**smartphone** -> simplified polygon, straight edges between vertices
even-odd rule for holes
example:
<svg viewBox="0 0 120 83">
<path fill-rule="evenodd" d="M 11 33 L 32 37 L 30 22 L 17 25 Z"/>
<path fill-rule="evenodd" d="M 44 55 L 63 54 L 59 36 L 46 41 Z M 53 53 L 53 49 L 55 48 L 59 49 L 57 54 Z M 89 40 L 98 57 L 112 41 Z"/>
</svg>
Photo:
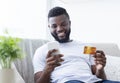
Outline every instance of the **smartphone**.
<svg viewBox="0 0 120 83">
<path fill-rule="evenodd" d="M 56 41 L 54 41 L 52 42 L 47 43 L 48 49 L 49 50 L 56 49 L 57 51 L 51 54 L 54 55 L 60 54 L 59 45 L 60 44 Z"/>
</svg>

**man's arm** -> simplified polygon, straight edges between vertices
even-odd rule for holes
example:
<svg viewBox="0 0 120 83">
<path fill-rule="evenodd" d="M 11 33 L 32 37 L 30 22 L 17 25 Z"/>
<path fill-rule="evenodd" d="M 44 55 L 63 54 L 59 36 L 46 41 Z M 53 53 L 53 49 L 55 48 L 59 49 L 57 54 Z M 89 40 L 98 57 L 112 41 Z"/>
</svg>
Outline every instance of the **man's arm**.
<svg viewBox="0 0 120 83">
<path fill-rule="evenodd" d="M 56 51 L 55 49 L 52 50 L 50 50 L 47 55 L 46 59 L 46 63 L 45 67 L 43 71 L 38 71 L 40 72 L 35 73 L 34 77 L 35 83 L 50 83 L 50 78 L 51 74 L 54 70 L 54 68 L 59 66 L 62 64 L 58 63 L 63 61 L 64 60 L 60 58 L 64 56 L 60 54 L 52 56 L 52 53 Z"/>
<path fill-rule="evenodd" d="M 42 71 L 35 73 L 34 77 L 35 83 L 50 83 L 50 74 L 46 72 Z"/>
<path fill-rule="evenodd" d="M 104 69 L 100 70 L 96 70 L 96 66 L 94 65 L 92 65 L 92 73 L 98 77 L 99 78 L 106 80 L 107 79 Z"/>
</svg>

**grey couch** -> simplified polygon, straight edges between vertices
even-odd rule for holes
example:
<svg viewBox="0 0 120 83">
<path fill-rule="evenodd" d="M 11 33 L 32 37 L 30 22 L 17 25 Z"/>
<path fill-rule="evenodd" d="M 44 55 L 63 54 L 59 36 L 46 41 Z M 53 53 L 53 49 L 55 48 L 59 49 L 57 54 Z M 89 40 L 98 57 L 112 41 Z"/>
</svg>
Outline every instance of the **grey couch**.
<svg viewBox="0 0 120 83">
<path fill-rule="evenodd" d="M 15 63 L 15 65 L 18 71 L 22 77 L 24 79 L 25 83 L 34 83 L 34 72 L 33 68 L 32 59 L 36 49 L 42 45 L 48 42 L 47 40 L 33 39 L 23 39 L 20 45 L 22 49 L 25 53 L 27 55 L 24 59 L 20 60 L 17 60 Z M 112 43 L 91 43 L 92 45 L 97 47 L 97 49 L 104 50 L 105 53 L 107 57 L 107 64 L 105 68 L 106 71 L 105 71 L 107 75 L 107 78 L 111 80 L 116 80 L 120 81 L 120 65 L 118 61 L 120 61 L 120 51 L 117 45 Z"/>
</svg>

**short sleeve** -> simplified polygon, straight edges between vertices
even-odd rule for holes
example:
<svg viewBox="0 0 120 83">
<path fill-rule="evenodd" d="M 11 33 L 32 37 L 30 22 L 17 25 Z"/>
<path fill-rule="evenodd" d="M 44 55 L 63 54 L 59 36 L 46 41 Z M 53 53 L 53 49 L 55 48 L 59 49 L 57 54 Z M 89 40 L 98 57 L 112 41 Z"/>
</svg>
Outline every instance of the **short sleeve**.
<svg viewBox="0 0 120 83">
<path fill-rule="evenodd" d="M 44 50 L 42 48 L 38 48 L 35 52 L 33 59 L 33 60 L 34 73 L 36 73 L 40 71 L 44 71 L 43 70 L 45 66 L 45 62 L 46 54 L 45 56 L 42 50 Z"/>
</svg>

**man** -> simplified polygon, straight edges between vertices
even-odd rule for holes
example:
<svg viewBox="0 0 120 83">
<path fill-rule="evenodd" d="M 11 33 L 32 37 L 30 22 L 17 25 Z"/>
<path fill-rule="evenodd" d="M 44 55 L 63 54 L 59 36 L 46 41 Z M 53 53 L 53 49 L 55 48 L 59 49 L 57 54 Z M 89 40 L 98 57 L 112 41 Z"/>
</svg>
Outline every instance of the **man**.
<svg viewBox="0 0 120 83">
<path fill-rule="evenodd" d="M 34 71 L 35 75 L 34 75 L 36 83 L 120 83 L 120 82 L 110 81 L 106 80 L 106 76 L 104 70 L 104 68 L 106 64 L 106 58 L 104 52 L 100 50 L 97 50 L 96 53 L 91 56 L 92 55 L 89 55 L 83 54 L 84 47 L 88 44 L 86 44 L 72 40 L 71 41 L 69 36 L 71 31 L 70 25 L 71 27 L 71 23 L 70 18 L 68 14 L 64 8 L 60 7 L 55 7 L 49 11 L 48 18 L 48 26 L 52 35 L 55 39 L 57 42 L 58 40 L 60 47 L 59 45 L 60 54 L 53 55 L 51 54 L 57 51 L 57 49 L 48 50 L 47 44 L 44 45 L 36 50 L 33 61 L 34 67 Z M 94 61 L 93 59 L 94 56 Z"/>
</svg>

